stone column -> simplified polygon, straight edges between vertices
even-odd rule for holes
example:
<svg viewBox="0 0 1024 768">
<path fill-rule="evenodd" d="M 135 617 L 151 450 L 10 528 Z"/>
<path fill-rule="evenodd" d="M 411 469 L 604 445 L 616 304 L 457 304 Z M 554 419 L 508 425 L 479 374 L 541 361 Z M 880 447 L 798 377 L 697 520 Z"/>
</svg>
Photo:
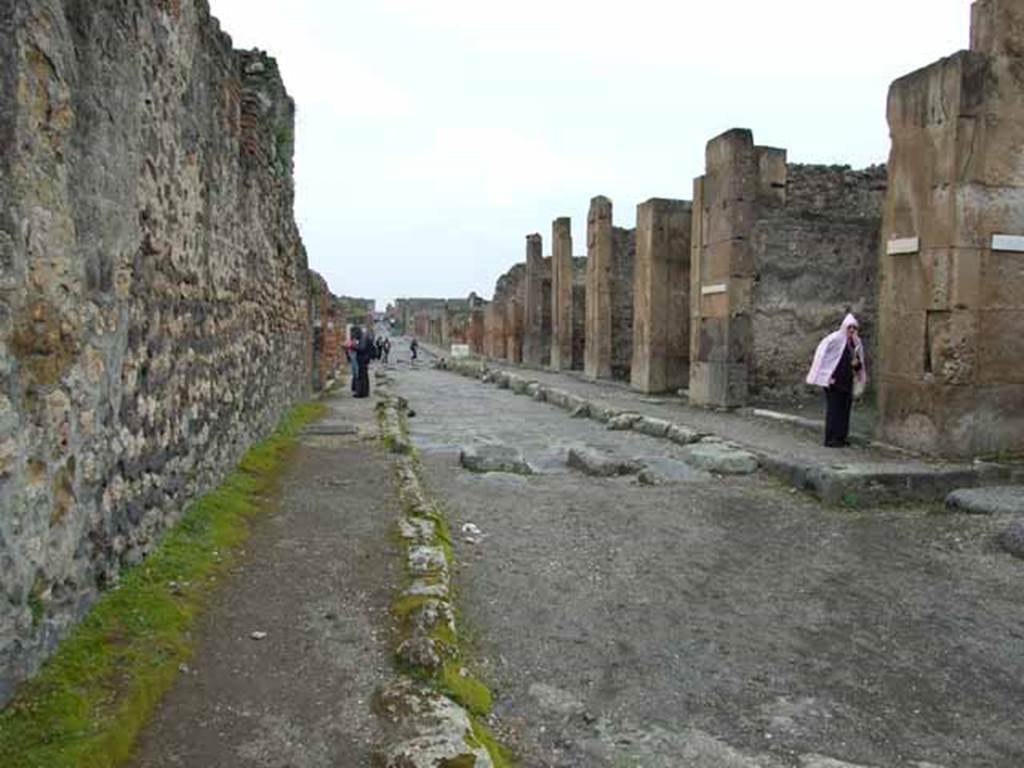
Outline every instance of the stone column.
<svg viewBox="0 0 1024 768">
<path fill-rule="evenodd" d="M 545 355 L 547 344 L 544 322 L 545 313 L 543 304 L 544 294 L 544 273 L 543 242 L 540 234 L 531 234 L 526 237 L 526 263 L 525 286 L 523 349 L 523 362 L 532 366 L 547 366 L 549 362 Z"/>
<path fill-rule="evenodd" d="M 555 220 L 552 226 L 552 320 L 551 367 L 555 370 L 568 370 L 572 368 L 573 300 L 573 263 L 571 225 L 571 219 L 563 217 Z"/>
<path fill-rule="evenodd" d="M 1020 0 L 981 0 L 972 6 L 971 48 L 897 80 L 889 91 L 888 114 L 892 145 L 880 260 L 878 384 L 882 439 L 911 448 L 956 457 L 1024 452 L 1024 164 L 1020 161 L 1024 137 L 1024 2 Z"/>
<path fill-rule="evenodd" d="M 607 197 L 599 196 L 592 199 L 588 215 L 587 236 L 587 275 L 584 373 L 590 378 L 612 378 L 612 300 L 611 291 L 613 261 L 612 203 Z"/>
<path fill-rule="evenodd" d="M 753 314 L 752 299 L 756 273 L 750 236 L 756 219 L 762 171 L 777 171 L 781 157 L 784 190 L 785 151 L 755 147 L 752 132 L 744 129 L 734 129 L 711 140 L 706 149 L 706 174 L 695 183 L 693 215 L 691 279 L 693 287 L 691 303 L 693 321 L 690 356 L 690 401 L 696 404 L 730 407 L 743 405 L 747 401 Z"/>
<path fill-rule="evenodd" d="M 648 393 L 672 391 L 688 386 L 689 374 L 689 347 L 691 203 L 679 200 L 653 199 L 638 206 L 633 308 L 633 355 L 631 369 L 631 385 L 634 389 Z"/>
</svg>

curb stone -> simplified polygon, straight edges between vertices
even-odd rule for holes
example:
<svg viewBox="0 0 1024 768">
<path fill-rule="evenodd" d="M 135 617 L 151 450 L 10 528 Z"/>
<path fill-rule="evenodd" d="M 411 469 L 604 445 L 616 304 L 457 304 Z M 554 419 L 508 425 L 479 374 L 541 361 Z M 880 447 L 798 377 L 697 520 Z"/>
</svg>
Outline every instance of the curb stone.
<svg viewBox="0 0 1024 768">
<path fill-rule="evenodd" d="M 383 768 L 436 768 L 443 765 L 479 768 L 494 768 L 495 760 L 478 736 L 480 726 L 468 709 L 440 690 L 440 677 L 449 663 L 458 662 L 456 613 L 452 602 L 450 545 L 442 516 L 423 488 L 403 419 L 408 403 L 385 393 L 377 406 L 382 443 L 395 455 L 395 477 L 403 514 L 397 524 L 409 580 L 393 610 L 405 633 L 395 652 L 402 667 L 401 675 L 377 694 L 377 710 L 391 725 L 387 746 L 379 756 Z"/>
</svg>

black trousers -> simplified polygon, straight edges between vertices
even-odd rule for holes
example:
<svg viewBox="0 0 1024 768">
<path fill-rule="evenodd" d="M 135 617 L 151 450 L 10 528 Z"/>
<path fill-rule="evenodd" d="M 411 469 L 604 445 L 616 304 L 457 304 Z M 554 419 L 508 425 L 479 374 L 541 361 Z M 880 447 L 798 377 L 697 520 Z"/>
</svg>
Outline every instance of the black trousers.
<svg viewBox="0 0 1024 768">
<path fill-rule="evenodd" d="M 369 366 L 368 362 L 359 361 L 358 366 L 358 373 L 355 384 L 355 397 L 362 398 L 367 397 L 370 392 L 369 372 L 368 371 Z"/>
<path fill-rule="evenodd" d="M 825 445 L 831 447 L 845 445 L 848 439 L 850 418 L 853 396 L 852 391 L 835 389 L 837 388 L 829 387 L 825 389 L 826 403 L 826 414 Z"/>
</svg>

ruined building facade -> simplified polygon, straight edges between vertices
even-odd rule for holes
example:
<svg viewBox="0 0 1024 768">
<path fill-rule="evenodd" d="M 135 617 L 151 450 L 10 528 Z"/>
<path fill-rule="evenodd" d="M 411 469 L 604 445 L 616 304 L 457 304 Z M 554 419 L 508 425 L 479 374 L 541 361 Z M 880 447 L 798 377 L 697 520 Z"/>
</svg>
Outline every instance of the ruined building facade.
<svg viewBox="0 0 1024 768">
<path fill-rule="evenodd" d="M 897 80 L 889 91 L 888 114 L 892 143 L 880 269 L 882 284 L 880 299 L 879 390 L 883 438 L 908 447 L 955 456 L 1024 453 L 1024 164 L 1021 149 L 1024 144 L 1024 4 L 1018 0 L 981 0 L 972 6 L 971 48 Z"/>
</svg>

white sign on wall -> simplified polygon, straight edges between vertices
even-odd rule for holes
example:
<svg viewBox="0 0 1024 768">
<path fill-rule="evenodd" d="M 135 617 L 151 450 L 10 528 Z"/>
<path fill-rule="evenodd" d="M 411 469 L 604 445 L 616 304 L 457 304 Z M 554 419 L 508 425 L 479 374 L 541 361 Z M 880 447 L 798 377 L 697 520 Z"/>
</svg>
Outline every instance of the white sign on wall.
<svg viewBox="0 0 1024 768">
<path fill-rule="evenodd" d="M 1001 251 L 1024 252 L 1024 237 L 1001 234 L 995 234 L 992 239 L 992 250 L 997 251 Z"/>
<path fill-rule="evenodd" d="M 470 347 L 466 344 L 451 344 L 451 356 L 454 358 L 466 358 L 470 356 Z"/>
<path fill-rule="evenodd" d="M 920 240 L 917 236 L 907 238 L 897 238 L 889 240 L 887 244 L 887 255 L 898 255 L 919 253 L 920 247 Z"/>
</svg>

